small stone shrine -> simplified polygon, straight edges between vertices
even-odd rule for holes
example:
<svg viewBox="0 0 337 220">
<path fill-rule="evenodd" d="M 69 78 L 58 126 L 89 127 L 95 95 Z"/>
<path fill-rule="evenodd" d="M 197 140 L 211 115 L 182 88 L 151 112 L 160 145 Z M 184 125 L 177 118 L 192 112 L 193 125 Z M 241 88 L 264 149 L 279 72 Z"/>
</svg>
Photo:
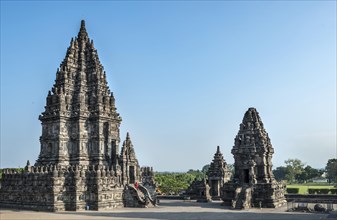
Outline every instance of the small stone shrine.
<svg viewBox="0 0 337 220">
<path fill-rule="evenodd" d="M 199 180 L 195 179 L 191 184 L 188 189 L 186 193 L 191 199 L 195 199 L 199 202 L 207 202 L 213 200 L 220 200 L 221 192 L 221 188 L 223 187 L 224 183 L 228 182 L 231 178 L 231 173 L 224 159 L 219 146 L 218 146 L 213 160 L 210 164 L 209 169 L 207 173 L 207 179 Z"/>
<path fill-rule="evenodd" d="M 229 181 L 231 177 L 231 173 L 229 169 L 228 168 L 227 164 L 224 159 L 219 146 L 217 146 L 217 149 L 212 162 L 211 163 L 207 174 L 208 178 L 208 183 L 210 187 L 210 194 L 212 198 L 212 200 L 220 200 L 220 195 L 221 189 L 225 183 Z"/>
<path fill-rule="evenodd" d="M 249 108 L 245 114 L 238 133 L 235 139 L 235 143 L 231 152 L 234 156 L 235 161 L 234 166 L 235 172 L 233 181 L 224 184 L 222 191 L 222 199 L 225 205 L 231 206 L 238 209 L 254 207 L 273 208 L 280 206 L 286 203 L 284 194 L 285 192 L 285 185 L 276 181 L 272 172 L 272 161 L 271 161 L 274 151 L 267 133 L 264 128 L 263 124 L 259 115 L 255 108 Z"/>
<path fill-rule="evenodd" d="M 206 179 L 204 178 L 205 179 L 199 180 L 195 179 L 191 184 L 187 190 L 186 195 L 186 196 L 191 197 L 189 198 L 195 200 L 198 202 L 208 202 L 212 201 L 210 193 L 210 188 L 208 184 Z"/>
<path fill-rule="evenodd" d="M 104 69 L 99 60 L 93 41 L 89 39 L 85 26 L 86 22 L 82 21 L 78 36 L 71 40 L 64 59 L 56 73 L 55 83 L 47 95 L 45 109 L 39 118 L 42 124 L 42 134 L 40 138 L 41 147 L 39 156 L 34 166 L 26 165 L 24 173 L 18 173 L 14 170 L 4 170 L 1 182 L 0 197 L 0 207 L 51 211 L 76 210 L 99 210 L 120 207 L 131 202 L 129 201 L 140 199 L 135 196 L 126 198 L 124 195 L 128 193 L 128 186 L 141 181 L 141 172 L 129 134 L 128 134 L 119 153 L 120 133 L 119 127 L 122 120 L 115 107 L 115 99 L 108 86 Z M 143 194 L 148 193 L 146 188 L 142 187 Z"/>
</svg>

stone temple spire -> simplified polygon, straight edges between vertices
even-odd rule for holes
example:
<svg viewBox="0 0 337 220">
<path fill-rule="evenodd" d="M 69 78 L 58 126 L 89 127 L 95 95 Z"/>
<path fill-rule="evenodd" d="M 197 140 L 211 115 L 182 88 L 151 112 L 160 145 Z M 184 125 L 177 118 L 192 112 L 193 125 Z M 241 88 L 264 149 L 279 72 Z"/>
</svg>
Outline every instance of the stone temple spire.
<svg viewBox="0 0 337 220">
<path fill-rule="evenodd" d="M 249 108 L 245 114 L 238 133 L 235 139 L 235 145 L 233 146 L 232 153 L 234 155 L 235 163 L 235 178 L 239 179 L 240 181 L 248 183 L 263 182 L 272 182 L 274 178 L 272 171 L 272 164 L 271 159 L 274 152 L 270 139 L 265 129 L 259 114 L 255 108 Z"/>
<path fill-rule="evenodd" d="M 123 156 L 124 155 L 128 155 L 134 157 L 135 157 L 135 153 L 133 145 L 130 137 L 129 132 L 127 132 L 126 138 L 124 142 L 123 143 L 122 149 L 121 152 L 122 158 Z"/>
<path fill-rule="evenodd" d="M 223 155 L 220 150 L 220 148 L 221 147 L 217 146 L 217 149 L 212 162 L 211 162 L 208 173 L 209 176 L 222 176 L 224 179 L 224 176 L 226 176 L 225 179 L 228 180 L 229 180 L 230 176 L 227 175 L 229 171 L 227 165 L 227 164 L 224 159 Z"/>
<path fill-rule="evenodd" d="M 140 181 L 140 172 L 139 165 L 134 149 L 129 133 L 127 132 L 126 138 L 123 144 L 121 151 L 120 159 L 120 163 L 122 167 L 123 177 L 122 176 L 124 185 L 125 184 L 136 183 L 134 182 Z"/>
<path fill-rule="evenodd" d="M 208 177 L 209 185 L 211 188 L 211 195 L 213 199 L 217 199 L 220 198 L 220 189 L 223 185 L 225 183 L 229 181 L 231 177 L 231 173 L 228 167 L 220 150 L 220 146 L 217 146 L 217 149 L 212 162 L 211 163 L 208 172 Z"/>
<path fill-rule="evenodd" d="M 85 26 L 85 22 L 83 19 L 77 37 L 71 40 L 64 59 L 56 73 L 56 79 L 51 91 L 48 92 L 45 109 L 39 118 L 42 122 L 43 130 L 41 138 L 41 151 L 38 164 L 52 163 L 71 163 L 88 164 L 88 161 L 94 161 L 99 164 L 107 164 L 114 160 L 118 157 L 119 129 L 121 118 L 116 110 L 114 97 L 108 86 L 104 69 L 98 57 L 97 51 L 94 47 L 93 41 L 89 37 Z"/>
<path fill-rule="evenodd" d="M 274 152 L 270 139 L 265 129 L 259 114 L 255 108 L 249 108 L 245 113 L 238 133 L 235 138 L 235 142 L 231 152 L 232 152 L 235 161 L 234 166 L 235 171 L 233 182 L 229 182 L 225 184 L 222 190 L 222 200 L 224 201 L 224 205 L 229 205 L 238 209 L 254 207 L 274 208 L 282 205 L 286 203 L 284 195 L 285 191 L 285 185 L 276 181 L 272 172 L 272 156 Z"/>
<path fill-rule="evenodd" d="M 221 154 L 220 150 L 220 146 L 217 146 L 217 149 L 216 154 Z"/>
<path fill-rule="evenodd" d="M 214 156 L 213 163 L 212 161 L 211 166 L 214 165 L 212 166 L 220 165 L 222 166 L 223 164 L 226 165 L 226 161 L 225 163 L 222 153 L 220 152 L 220 148 L 218 145 L 217 148 L 216 152 Z"/>
<path fill-rule="evenodd" d="M 83 20 L 82 19 L 81 24 L 80 30 L 78 34 L 78 39 L 83 39 L 87 40 L 89 39 L 88 36 L 85 26 L 85 21 Z"/>
</svg>

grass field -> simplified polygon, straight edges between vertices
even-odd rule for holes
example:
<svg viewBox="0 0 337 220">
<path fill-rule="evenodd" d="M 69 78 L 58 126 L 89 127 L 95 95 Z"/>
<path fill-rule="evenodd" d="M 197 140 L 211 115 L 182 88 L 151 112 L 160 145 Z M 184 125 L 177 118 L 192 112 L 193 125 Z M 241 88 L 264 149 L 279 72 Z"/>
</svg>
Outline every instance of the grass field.
<svg viewBox="0 0 337 220">
<path fill-rule="evenodd" d="M 316 185 L 304 184 L 295 184 L 291 185 L 287 185 L 287 188 L 299 188 L 299 194 L 308 194 L 308 190 L 309 188 L 318 189 L 318 188 L 331 189 L 336 188 L 335 186 L 331 185 L 320 185 L 314 184 Z"/>
</svg>

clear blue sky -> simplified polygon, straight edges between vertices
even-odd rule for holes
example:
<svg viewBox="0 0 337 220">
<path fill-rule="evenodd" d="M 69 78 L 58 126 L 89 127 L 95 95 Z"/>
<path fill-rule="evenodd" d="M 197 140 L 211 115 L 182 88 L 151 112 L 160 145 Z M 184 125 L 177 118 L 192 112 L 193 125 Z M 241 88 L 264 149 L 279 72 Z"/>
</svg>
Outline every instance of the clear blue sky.
<svg viewBox="0 0 337 220">
<path fill-rule="evenodd" d="M 324 167 L 328 159 L 336 157 L 336 1 L 164 1 L 71 1 L 1 1 L 1 167 L 23 167 L 28 158 L 33 164 L 39 155 L 41 127 L 38 117 L 44 110 L 46 95 L 54 83 L 56 71 L 64 57 L 71 38 L 78 34 L 81 19 L 85 19 L 90 38 L 94 40 L 101 61 L 106 70 L 109 86 L 115 95 L 117 108 L 122 117 L 121 134 L 123 140 L 129 130 L 140 165 L 152 166 L 159 171 L 185 171 L 189 169 L 201 169 L 203 165 L 210 163 L 219 144 L 227 162 L 233 163 L 233 157 L 230 152 L 244 114 L 249 107 L 257 107 L 275 150 L 273 159 L 274 167 L 282 165 L 287 158 L 297 158 L 316 168 Z"/>
</svg>

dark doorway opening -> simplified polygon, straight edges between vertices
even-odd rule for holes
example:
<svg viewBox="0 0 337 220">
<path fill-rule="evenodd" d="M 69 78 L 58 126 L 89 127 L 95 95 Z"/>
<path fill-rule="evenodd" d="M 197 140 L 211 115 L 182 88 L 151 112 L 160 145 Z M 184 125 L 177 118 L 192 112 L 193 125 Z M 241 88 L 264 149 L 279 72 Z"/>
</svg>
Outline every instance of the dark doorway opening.
<svg viewBox="0 0 337 220">
<path fill-rule="evenodd" d="M 211 196 L 219 196 L 219 181 L 217 180 L 212 180 L 211 183 Z"/>
<path fill-rule="evenodd" d="M 129 183 L 135 183 L 135 173 L 134 166 L 130 166 L 129 169 Z"/>
<path fill-rule="evenodd" d="M 248 169 L 244 169 L 243 172 L 243 182 L 245 183 L 249 183 L 249 170 Z"/>
</svg>

